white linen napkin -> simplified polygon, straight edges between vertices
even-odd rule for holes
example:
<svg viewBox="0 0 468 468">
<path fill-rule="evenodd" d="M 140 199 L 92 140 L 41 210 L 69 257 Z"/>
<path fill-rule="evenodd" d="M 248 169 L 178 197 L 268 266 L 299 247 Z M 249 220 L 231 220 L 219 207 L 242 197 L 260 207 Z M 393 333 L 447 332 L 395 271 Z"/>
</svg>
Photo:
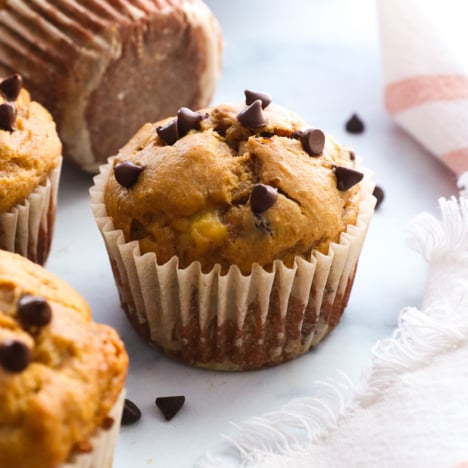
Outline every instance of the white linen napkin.
<svg viewBox="0 0 468 468">
<path fill-rule="evenodd" d="M 398 123 L 458 175 L 468 169 L 468 0 L 378 0 L 378 5 L 386 107 Z"/>
<path fill-rule="evenodd" d="M 329 381 L 316 383 L 316 392 L 308 397 L 292 401 L 279 411 L 254 418 L 239 426 L 237 436 L 227 440 L 214 452 L 208 452 L 197 463 L 198 468 L 247 467 L 269 468 L 324 467 L 370 467 L 453 468 L 468 460 L 468 198 L 439 200 L 442 216 L 440 221 L 428 214 L 420 214 L 410 225 L 410 245 L 425 257 L 430 267 L 424 301 L 422 309 L 406 308 L 400 312 L 398 326 L 391 338 L 378 342 L 373 351 L 372 366 L 356 386 L 344 375 Z"/>
</svg>

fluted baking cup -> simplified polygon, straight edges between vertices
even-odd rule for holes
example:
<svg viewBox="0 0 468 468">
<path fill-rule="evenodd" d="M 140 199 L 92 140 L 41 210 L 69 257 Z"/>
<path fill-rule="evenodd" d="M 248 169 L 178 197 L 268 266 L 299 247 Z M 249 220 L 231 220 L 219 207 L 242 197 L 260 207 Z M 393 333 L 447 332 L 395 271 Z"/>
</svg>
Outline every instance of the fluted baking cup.
<svg viewBox="0 0 468 468">
<path fill-rule="evenodd" d="M 17 253 L 37 263 L 42 265 L 46 262 L 50 249 L 54 229 L 57 197 L 61 168 L 61 162 L 48 176 L 45 181 L 36 187 L 26 199 L 14 206 L 7 212 L 0 214 L 0 248 L 12 252 Z"/>
<path fill-rule="evenodd" d="M 160 266 L 154 253 L 140 254 L 138 241 L 126 242 L 122 230 L 116 230 L 104 204 L 104 190 L 112 165 L 111 160 L 94 179 L 94 186 L 90 189 L 92 209 L 107 249 L 122 305 L 131 323 L 143 338 L 167 354 L 192 365 L 213 369 L 232 370 L 254 369 L 277 364 L 297 357 L 319 343 L 339 322 L 349 297 L 360 253 L 375 205 L 372 177 L 368 172 L 361 183 L 359 211 L 355 225 L 349 225 L 341 235 L 339 243 L 331 243 L 327 255 L 313 250 L 308 260 L 297 256 L 291 268 L 277 259 L 270 272 L 255 263 L 250 275 L 243 275 L 237 266 L 231 266 L 226 274 L 221 274 L 221 268 L 218 264 L 208 273 L 203 273 L 199 262 L 194 262 L 186 268 L 179 268 L 177 257 Z"/>
<path fill-rule="evenodd" d="M 125 398 L 125 389 L 120 394 L 116 402 L 108 414 L 107 418 L 111 418 L 113 422 L 110 428 L 98 428 L 90 439 L 89 444 L 90 451 L 87 453 L 74 453 L 66 464 L 62 464 L 60 468 L 111 468 L 113 464 L 113 458 L 116 444 L 121 424 L 121 420 Z"/>
</svg>

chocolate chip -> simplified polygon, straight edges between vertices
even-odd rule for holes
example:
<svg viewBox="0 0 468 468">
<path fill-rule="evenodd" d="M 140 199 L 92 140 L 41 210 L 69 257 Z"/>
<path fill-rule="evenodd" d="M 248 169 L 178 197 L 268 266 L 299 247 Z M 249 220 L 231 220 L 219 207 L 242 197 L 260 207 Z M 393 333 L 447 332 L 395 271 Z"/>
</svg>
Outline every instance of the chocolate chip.
<svg viewBox="0 0 468 468">
<path fill-rule="evenodd" d="M 245 99 L 246 105 L 250 105 L 257 100 L 260 100 L 262 103 L 262 108 L 265 109 L 272 101 L 272 97 L 268 94 L 259 92 L 255 92 L 251 90 L 245 90 L 244 92 L 246 100 Z"/>
<path fill-rule="evenodd" d="M 258 99 L 244 109 L 237 115 L 237 119 L 240 124 L 248 128 L 256 128 L 264 126 L 266 123 L 266 119 L 263 112 L 262 107 L 262 101 Z"/>
<path fill-rule="evenodd" d="M 363 177 L 363 173 L 362 173 L 350 168 L 338 166 L 335 166 L 334 169 L 336 177 L 336 182 L 338 190 L 343 191 L 349 190 L 352 187 L 361 181 Z"/>
<path fill-rule="evenodd" d="M 145 166 L 139 166 L 127 160 L 123 160 L 116 164 L 114 168 L 114 174 L 116 179 L 118 183 L 124 187 L 129 188 L 133 186 L 136 183 L 141 172 L 144 170 Z"/>
<path fill-rule="evenodd" d="M 178 110 L 177 117 L 177 123 L 179 138 L 185 136 L 191 129 L 200 129 L 200 122 L 203 117 L 200 113 L 193 111 L 185 107 L 183 107 Z"/>
<path fill-rule="evenodd" d="M 159 137 L 168 145 L 172 145 L 179 139 L 179 135 L 177 123 L 177 119 L 174 119 L 167 124 L 163 126 L 159 126 L 156 130 Z"/>
<path fill-rule="evenodd" d="M 164 416 L 167 421 L 171 420 L 179 411 L 185 403 L 185 396 L 170 396 L 166 397 L 160 397 L 156 398 L 155 402 L 156 406 L 160 409 Z"/>
<path fill-rule="evenodd" d="M 385 197 L 384 191 L 380 186 L 376 185 L 373 191 L 373 194 L 377 201 L 376 202 L 375 209 L 378 209 Z"/>
<path fill-rule="evenodd" d="M 15 124 L 17 113 L 16 107 L 10 103 L 4 103 L 0 105 L 0 130 L 3 130 L 11 132 L 15 130 L 14 124 Z"/>
<path fill-rule="evenodd" d="M 14 101 L 17 99 L 20 92 L 23 86 L 23 77 L 19 74 L 16 73 L 6 78 L 0 82 L 0 91 L 5 97 L 9 101 Z"/>
<path fill-rule="evenodd" d="M 101 428 L 104 430 L 109 430 L 113 427 L 115 420 L 114 422 L 114 418 L 110 417 L 105 417 L 101 425 Z"/>
<path fill-rule="evenodd" d="M 0 344 L 0 365 L 6 370 L 13 373 L 17 373 L 23 371 L 29 364 L 31 360 L 31 352 L 28 346 L 21 341 L 15 340 L 8 340 Z"/>
<path fill-rule="evenodd" d="M 301 142 L 304 150 L 311 156 L 319 156 L 322 154 L 325 143 L 325 134 L 321 130 L 317 129 L 309 129 L 304 131 L 300 137 Z"/>
<path fill-rule="evenodd" d="M 23 326 L 27 327 L 32 326 L 43 327 L 49 324 L 52 318 L 52 312 L 50 306 L 45 298 L 28 294 L 24 294 L 19 300 L 17 306 L 17 311 L 18 317 Z"/>
<path fill-rule="evenodd" d="M 250 198 L 250 203 L 252 211 L 256 214 L 263 212 L 267 210 L 274 205 L 277 199 L 278 195 L 277 189 L 271 186 L 263 184 L 256 184 L 252 190 Z"/>
<path fill-rule="evenodd" d="M 302 137 L 304 133 L 304 131 L 300 130 L 296 130 L 291 134 L 291 138 L 300 140 Z"/>
<path fill-rule="evenodd" d="M 273 233 L 269 221 L 263 217 L 259 214 L 255 214 L 255 227 L 262 230 L 263 231 L 271 236 L 273 235 Z"/>
<path fill-rule="evenodd" d="M 121 422 L 122 425 L 130 425 L 136 423 L 141 417 L 141 412 L 135 403 L 128 399 L 125 399 Z"/>
<path fill-rule="evenodd" d="M 365 127 L 363 122 L 359 117 L 357 114 L 352 114 L 352 115 L 348 120 L 345 125 L 345 128 L 348 133 L 357 134 L 361 133 L 364 131 Z"/>
<path fill-rule="evenodd" d="M 355 161 L 356 157 L 354 152 L 353 151 L 349 151 L 349 158 L 351 161 Z"/>
</svg>

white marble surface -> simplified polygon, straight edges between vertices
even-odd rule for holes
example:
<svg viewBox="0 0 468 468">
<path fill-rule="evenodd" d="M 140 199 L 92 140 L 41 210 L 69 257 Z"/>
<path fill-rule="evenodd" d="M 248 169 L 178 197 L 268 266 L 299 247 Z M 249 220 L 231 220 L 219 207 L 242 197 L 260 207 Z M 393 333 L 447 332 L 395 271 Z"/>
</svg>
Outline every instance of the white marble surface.
<svg viewBox="0 0 468 468">
<path fill-rule="evenodd" d="M 373 0 L 311 0 L 280 2 L 265 0 L 209 0 L 209 4 L 222 23 L 226 43 L 224 72 L 214 102 L 242 101 L 244 88 L 270 92 L 277 103 L 294 110 L 312 125 L 322 128 L 362 155 L 386 193 L 386 199 L 374 218 L 362 256 L 349 306 L 340 325 L 317 349 L 294 361 L 268 370 L 242 373 L 219 373 L 193 369 L 172 361 L 145 345 L 130 328 L 121 310 L 104 246 L 89 209 L 88 189 L 92 179 L 66 166 L 63 173 L 54 243 L 47 267 L 68 281 L 90 302 L 96 321 L 110 323 L 119 331 L 126 344 L 131 360 L 127 395 L 142 409 L 143 417 L 138 424 L 122 429 L 116 453 L 114 468 L 141 467 L 190 467 L 206 449 L 215 447 L 221 442 L 220 433 L 234 433 L 229 421 L 240 422 L 249 417 L 279 408 L 291 398 L 309 394 L 313 381 L 335 375 L 339 368 L 355 378 L 369 361 L 371 347 L 376 341 L 389 335 L 394 327 L 397 313 L 405 305 L 418 305 L 424 288 L 425 264 L 405 243 L 405 226 L 413 216 L 423 210 L 437 213 L 437 197 L 456 194 L 455 178 L 437 161 L 394 125 L 383 109 L 376 12 Z M 166 422 L 154 404 L 156 396 L 186 395 L 186 405 L 172 421 Z M 352 112 L 358 112 L 367 125 L 363 135 L 349 135 L 344 130 L 343 123 Z"/>
</svg>

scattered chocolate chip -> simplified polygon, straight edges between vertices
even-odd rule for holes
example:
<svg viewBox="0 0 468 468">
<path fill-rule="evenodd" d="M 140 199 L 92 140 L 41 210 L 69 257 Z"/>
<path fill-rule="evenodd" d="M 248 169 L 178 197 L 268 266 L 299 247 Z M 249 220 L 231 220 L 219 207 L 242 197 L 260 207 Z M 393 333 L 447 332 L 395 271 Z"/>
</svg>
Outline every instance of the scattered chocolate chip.
<svg viewBox="0 0 468 468">
<path fill-rule="evenodd" d="M 114 168 L 114 174 L 116 179 L 118 183 L 124 187 L 129 188 L 133 186 L 136 183 L 141 172 L 144 170 L 145 166 L 139 166 L 127 160 L 125 160 L 117 163 Z"/>
<path fill-rule="evenodd" d="M 349 190 L 352 187 L 361 181 L 363 177 L 363 173 L 362 173 L 350 168 L 339 166 L 335 166 L 334 169 L 336 177 L 336 181 L 338 190 L 343 191 Z"/>
<path fill-rule="evenodd" d="M 270 95 L 266 93 L 256 92 L 255 92 L 251 90 L 245 90 L 244 92 L 246 100 L 245 101 L 248 106 L 250 105 L 257 100 L 260 100 L 262 104 L 262 109 L 265 109 L 272 101 L 272 99 Z"/>
<path fill-rule="evenodd" d="M 29 364 L 31 360 L 31 352 L 28 346 L 21 341 L 15 340 L 8 340 L 0 344 L 0 365 L 6 370 L 13 373 L 17 373 L 23 371 Z"/>
<path fill-rule="evenodd" d="M 200 129 L 200 122 L 203 117 L 200 113 L 193 111 L 186 107 L 182 107 L 178 110 L 177 117 L 177 123 L 179 138 L 185 136 L 191 129 Z"/>
<path fill-rule="evenodd" d="M 311 156 L 319 156 L 322 154 L 325 143 L 325 134 L 321 130 L 317 129 L 309 129 L 304 131 L 300 137 L 301 142 L 304 150 Z"/>
<path fill-rule="evenodd" d="M 113 427 L 115 420 L 114 422 L 114 418 L 110 417 L 105 417 L 101 425 L 101 428 L 104 430 L 109 430 Z"/>
<path fill-rule="evenodd" d="M 244 109 L 237 115 L 237 119 L 240 124 L 248 128 L 256 128 L 264 126 L 266 123 L 266 119 L 263 112 L 262 107 L 262 101 L 258 99 Z"/>
<path fill-rule="evenodd" d="M 125 399 L 121 422 L 122 425 L 130 425 L 136 423 L 141 417 L 141 412 L 135 403 L 128 399 Z"/>
<path fill-rule="evenodd" d="M 156 398 L 155 402 L 156 406 L 160 409 L 164 416 L 167 421 L 171 420 L 179 411 L 185 403 L 185 396 L 171 396 L 167 397 L 160 397 Z"/>
<path fill-rule="evenodd" d="M 0 105 L 0 130 L 3 130 L 11 132 L 15 130 L 14 124 L 15 124 L 17 113 L 17 109 L 13 104 L 9 103 L 4 103 Z"/>
<path fill-rule="evenodd" d="M 278 195 L 277 189 L 271 186 L 263 184 L 256 184 L 252 190 L 250 197 L 250 203 L 252 211 L 256 214 L 263 212 L 267 210 L 274 205 L 277 199 Z"/>
<path fill-rule="evenodd" d="M 384 191 L 380 186 L 376 185 L 374 189 L 373 194 L 377 201 L 376 202 L 375 209 L 378 209 L 385 197 Z"/>
<path fill-rule="evenodd" d="M 345 128 L 348 133 L 357 134 L 361 133 L 364 131 L 365 127 L 363 122 L 359 117 L 357 114 L 352 114 L 352 115 L 348 120 L 345 125 Z"/>
<path fill-rule="evenodd" d="M 355 161 L 356 157 L 354 152 L 353 151 L 349 151 L 349 158 L 351 161 Z"/>
<path fill-rule="evenodd" d="M 28 294 L 24 294 L 19 300 L 17 306 L 17 312 L 19 320 L 25 327 L 32 326 L 43 327 L 49 324 L 52 318 L 52 312 L 50 306 L 45 298 Z"/>
<path fill-rule="evenodd" d="M 20 92 L 23 86 L 23 77 L 19 74 L 16 73 L 6 78 L 0 82 L 0 91 L 5 97 L 9 101 L 14 101 L 17 99 Z"/>
<path fill-rule="evenodd" d="M 177 119 L 173 119 L 172 121 L 163 126 L 159 126 L 156 130 L 159 137 L 165 142 L 169 145 L 173 145 L 179 138 L 179 134 L 178 130 Z"/>
</svg>

